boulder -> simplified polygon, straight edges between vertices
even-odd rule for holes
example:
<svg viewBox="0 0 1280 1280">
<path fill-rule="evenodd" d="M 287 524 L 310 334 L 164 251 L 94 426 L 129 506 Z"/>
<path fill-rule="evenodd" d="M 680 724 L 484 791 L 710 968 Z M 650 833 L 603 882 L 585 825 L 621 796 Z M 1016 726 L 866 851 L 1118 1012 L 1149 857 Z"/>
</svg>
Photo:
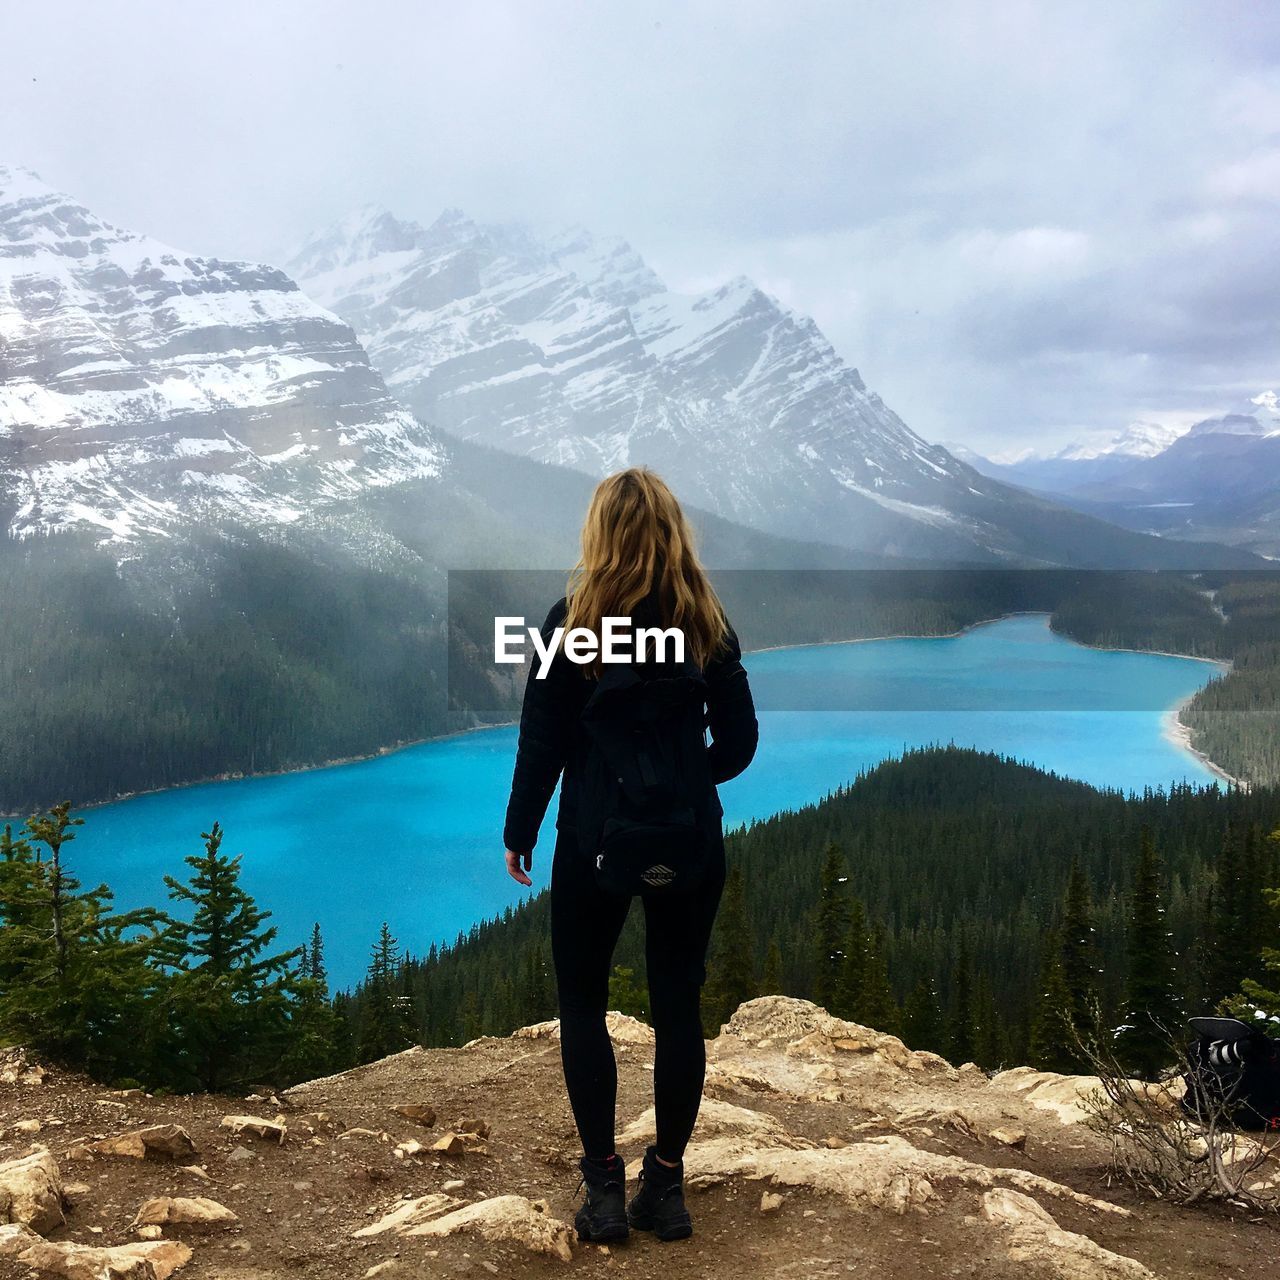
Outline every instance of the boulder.
<svg viewBox="0 0 1280 1280">
<path fill-rule="evenodd" d="M 1035 1273 L 1056 1276 L 1064 1280 L 1155 1280 L 1154 1274 L 1134 1259 L 1109 1251 L 1084 1235 L 1064 1230 L 1036 1200 L 1016 1190 L 997 1188 L 985 1192 L 982 1199 L 982 1217 L 1002 1231 L 1009 1257 L 1015 1264 L 1030 1266 Z"/>
<path fill-rule="evenodd" d="M 142 1159 L 152 1157 L 189 1161 L 197 1155 L 197 1149 L 186 1130 L 175 1123 L 151 1126 L 87 1144 L 84 1149 L 94 1155 Z"/>
<path fill-rule="evenodd" d="M 16 1257 L 28 1248 L 40 1241 L 41 1237 L 28 1226 L 21 1223 L 0 1225 L 0 1258 L 11 1258 Z"/>
<path fill-rule="evenodd" d="M 567 1224 L 551 1215 L 545 1201 L 532 1201 L 521 1195 L 501 1195 L 461 1207 L 422 1223 L 401 1230 L 400 1234 L 411 1237 L 441 1237 L 462 1233 L 475 1233 L 490 1241 L 520 1245 L 532 1253 L 556 1257 L 565 1262 L 572 1261 L 571 1232 Z"/>
<path fill-rule="evenodd" d="M 245 1134 L 282 1145 L 287 1135 L 287 1126 L 279 1119 L 272 1121 L 246 1115 L 230 1115 L 222 1117 L 220 1127 L 229 1130 L 236 1138 Z"/>
<path fill-rule="evenodd" d="M 63 1184 L 56 1162 L 46 1147 L 36 1147 L 27 1155 L 0 1163 L 0 1223 L 26 1225 L 38 1233 L 44 1234 L 63 1224 Z"/>
<path fill-rule="evenodd" d="M 450 1131 L 439 1138 L 431 1147 L 431 1151 L 448 1156 L 461 1156 L 467 1149 L 467 1144 L 464 1140 L 463 1136 L 455 1132 Z"/>
<path fill-rule="evenodd" d="M 76 1244 L 40 1241 L 18 1255 L 17 1260 L 31 1267 L 71 1280 L 164 1280 L 191 1259 L 192 1251 L 187 1245 L 176 1241 L 137 1242 L 109 1248 L 90 1247 Z"/>
<path fill-rule="evenodd" d="M 788 1145 L 793 1141 L 779 1122 L 765 1113 L 711 1098 L 704 1098 L 699 1109 L 695 1131 L 697 1137 L 728 1133 L 753 1136 L 767 1140 L 775 1145 Z M 656 1111 L 651 1106 L 620 1133 L 616 1140 L 617 1147 L 652 1144 L 656 1139 Z"/>
<path fill-rule="evenodd" d="M 214 1200 L 202 1197 L 158 1197 L 146 1201 L 139 1209 L 130 1229 L 135 1230 L 141 1227 L 177 1224 L 207 1227 L 219 1227 L 231 1225 L 239 1221 L 238 1216 L 232 1211 Z"/>
</svg>

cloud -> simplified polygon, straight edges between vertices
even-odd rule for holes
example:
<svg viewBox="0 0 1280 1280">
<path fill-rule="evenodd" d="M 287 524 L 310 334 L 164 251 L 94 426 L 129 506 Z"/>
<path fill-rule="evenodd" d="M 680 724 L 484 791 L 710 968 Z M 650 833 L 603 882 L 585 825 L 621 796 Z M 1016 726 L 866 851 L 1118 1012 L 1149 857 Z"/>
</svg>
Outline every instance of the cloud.
<svg viewBox="0 0 1280 1280">
<path fill-rule="evenodd" d="M 1280 152 L 1280 26 L 1269 7 L 1242 0 L 1051 4 L 1026 1 L 833 5 L 811 0 L 661 0 L 638 6 L 484 0 L 466 6 L 413 0 L 234 0 L 177 7 L 148 0 L 117 6 L 70 0 L 56 8 L 9 5 L 0 10 L 0 73 L 7 87 L 0 158 L 28 165 L 114 219 L 196 252 L 276 258 L 313 229 L 370 200 L 423 220 L 454 204 L 483 219 L 575 223 L 628 237 L 674 285 L 702 286 L 745 272 L 817 321 L 868 382 L 924 434 L 989 447 L 1058 442 L 1078 430 L 1117 430 L 1130 420 L 1223 411 L 1274 382 Z"/>
</svg>

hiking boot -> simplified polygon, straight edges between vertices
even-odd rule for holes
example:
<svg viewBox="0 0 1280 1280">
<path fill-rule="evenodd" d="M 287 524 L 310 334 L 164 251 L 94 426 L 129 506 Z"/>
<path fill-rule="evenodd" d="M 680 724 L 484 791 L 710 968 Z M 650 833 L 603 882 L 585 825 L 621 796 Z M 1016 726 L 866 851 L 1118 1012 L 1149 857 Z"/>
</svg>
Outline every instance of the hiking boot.
<svg viewBox="0 0 1280 1280">
<path fill-rule="evenodd" d="M 625 1168 L 621 1157 L 615 1153 L 606 1160 L 581 1159 L 579 1165 L 582 1177 L 578 1188 L 586 1187 L 585 1201 L 574 1218 L 579 1240 L 597 1243 L 612 1243 L 625 1240 L 629 1233 L 625 1204 Z"/>
<path fill-rule="evenodd" d="M 627 1206 L 627 1217 L 631 1226 L 638 1230 L 651 1231 L 659 1241 L 670 1241 L 689 1237 L 692 1233 L 692 1222 L 683 1197 L 683 1163 L 672 1168 L 657 1161 L 655 1146 L 649 1146 L 646 1150 L 640 1173 L 640 1189 Z"/>
</svg>

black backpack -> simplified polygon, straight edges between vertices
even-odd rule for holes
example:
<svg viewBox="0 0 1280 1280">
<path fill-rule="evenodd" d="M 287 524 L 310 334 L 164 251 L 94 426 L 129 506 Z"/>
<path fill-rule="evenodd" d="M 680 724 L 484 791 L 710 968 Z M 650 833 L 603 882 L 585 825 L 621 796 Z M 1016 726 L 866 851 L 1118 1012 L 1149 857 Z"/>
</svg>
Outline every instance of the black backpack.
<svg viewBox="0 0 1280 1280">
<path fill-rule="evenodd" d="M 631 664 L 606 665 L 580 716 L 588 741 L 577 807 L 578 841 L 602 889 L 617 894 L 686 892 L 700 884 L 709 866 L 715 830 L 722 813 L 710 772 L 706 741 L 706 682 L 700 670 L 689 661 L 664 667 L 670 674 L 643 676 Z"/>
<path fill-rule="evenodd" d="M 1226 1116 L 1236 1128 L 1255 1130 L 1280 1130 L 1280 1042 L 1240 1019 L 1225 1017 L 1197 1017 L 1189 1020 L 1199 1037 L 1187 1046 L 1184 1076 L 1186 1087 L 1181 1103 L 1184 1113 L 1204 1122 L 1214 1115 Z"/>
</svg>

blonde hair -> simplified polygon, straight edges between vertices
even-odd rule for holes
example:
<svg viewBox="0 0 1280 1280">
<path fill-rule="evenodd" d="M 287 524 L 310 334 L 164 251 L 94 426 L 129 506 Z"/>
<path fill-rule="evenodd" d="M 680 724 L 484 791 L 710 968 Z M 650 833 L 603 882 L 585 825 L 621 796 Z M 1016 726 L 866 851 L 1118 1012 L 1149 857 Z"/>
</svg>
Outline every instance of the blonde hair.
<svg viewBox="0 0 1280 1280">
<path fill-rule="evenodd" d="M 723 644 L 729 628 L 724 610 L 695 554 L 692 532 L 680 504 L 666 483 L 650 469 L 636 466 L 607 477 L 595 488 L 581 531 L 581 557 L 569 576 L 565 628 L 586 627 L 597 633 L 605 616 L 631 616 L 637 605 L 656 587 L 662 624 L 683 630 L 687 657 L 703 668 Z M 584 669 L 584 674 L 600 675 L 599 665 Z"/>
</svg>

